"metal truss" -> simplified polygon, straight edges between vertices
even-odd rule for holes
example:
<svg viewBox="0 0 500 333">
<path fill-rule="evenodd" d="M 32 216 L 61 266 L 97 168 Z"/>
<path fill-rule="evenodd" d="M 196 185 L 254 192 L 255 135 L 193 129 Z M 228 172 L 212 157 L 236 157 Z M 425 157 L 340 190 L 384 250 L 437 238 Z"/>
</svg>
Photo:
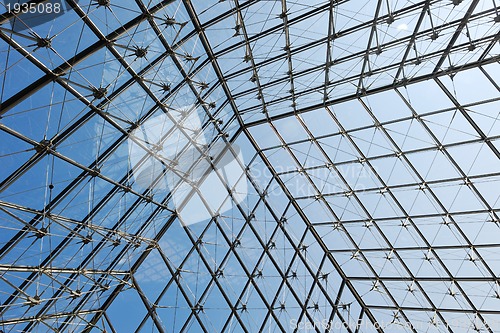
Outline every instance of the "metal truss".
<svg viewBox="0 0 500 333">
<path fill-rule="evenodd" d="M 42 19 L 0 7 L 0 77 L 2 81 L 0 119 L 0 332 L 395 332 L 496 332 L 500 330 L 499 231 L 500 133 L 500 11 L 495 0 L 355 1 L 301 1 L 63 0 L 64 13 Z M 172 113 L 187 105 L 194 106 L 209 148 L 228 143 L 241 148 L 247 193 L 241 202 L 234 188 L 225 186 L 233 208 L 193 225 L 181 225 L 173 192 L 137 186 L 135 175 L 147 162 L 146 157 L 132 164 L 127 145 L 135 130 L 161 114 L 173 122 Z M 184 128 L 181 133 L 189 139 L 177 151 L 199 150 L 199 160 L 206 157 Z M 32 0 L 26 2 L 42 10 L 55 1 Z M 175 127 L 162 134 L 162 141 L 173 143 Z M 140 147 L 155 156 L 148 141 Z"/>
</svg>

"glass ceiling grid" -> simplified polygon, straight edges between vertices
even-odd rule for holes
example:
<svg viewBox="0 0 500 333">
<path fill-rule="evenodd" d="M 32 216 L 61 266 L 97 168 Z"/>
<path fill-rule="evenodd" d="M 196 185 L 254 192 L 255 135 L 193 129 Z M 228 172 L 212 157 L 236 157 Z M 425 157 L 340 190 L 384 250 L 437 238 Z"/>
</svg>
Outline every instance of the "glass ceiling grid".
<svg viewBox="0 0 500 333">
<path fill-rule="evenodd" d="M 2 137 L 0 183 L 0 331 L 101 332 L 262 332 L 344 331 L 349 332 L 496 332 L 499 328 L 498 250 L 500 158 L 497 104 L 500 98 L 498 28 L 500 13 L 495 1 L 463 0 L 395 1 L 317 1 L 304 4 L 293 0 L 200 2 L 187 0 L 141 1 L 68 0 L 61 3 L 65 13 L 45 21 L 7 11 L 9 1 L 3 1 L 0 31 L 1 92 L 0 131 Z M 201 185 L 181 204 L 176 197 L 207 158 L 216 178 L 223 183 L 230 210 L 213 212 Z M 153 139 L 136 137 L 157 119 L 164 119 L 158 145 L 180 139 L 174 158 L 193 158 L 181 174 L 158 157 Z M 244 173 L 235 181 L 247 189 L 224 183 L 227 176 L 209 151 L 223 144 L 245 156 L 236 166 Z M 193 201 L 210 214 L 202 223 L 187 224 L 181 208 Z M 141 187 L 137 174 L 153 160 L 167 168 L 151 175 L 151 187 Z M 135 161 L 128 155 L 131 140 L 147 154 Z M 167 192 L 161 187 L 169 170 L 178 176 Z M 39 7 L 55 1 L 36 1 Z"/>
</svg>

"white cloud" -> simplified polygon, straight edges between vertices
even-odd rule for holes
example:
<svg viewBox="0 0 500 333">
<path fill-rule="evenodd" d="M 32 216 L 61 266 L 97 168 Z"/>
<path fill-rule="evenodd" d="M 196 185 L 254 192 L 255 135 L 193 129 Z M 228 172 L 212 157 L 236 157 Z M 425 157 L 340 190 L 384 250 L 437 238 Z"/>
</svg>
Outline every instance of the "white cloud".
<svg viewBox="0 0 500 333">
<path fill-rule="evenodd" d="M 398 31 L 399 30 L 408 30 L 408 25 L 404 23 L 400 24 L 397 26 Z"/>
</svg>

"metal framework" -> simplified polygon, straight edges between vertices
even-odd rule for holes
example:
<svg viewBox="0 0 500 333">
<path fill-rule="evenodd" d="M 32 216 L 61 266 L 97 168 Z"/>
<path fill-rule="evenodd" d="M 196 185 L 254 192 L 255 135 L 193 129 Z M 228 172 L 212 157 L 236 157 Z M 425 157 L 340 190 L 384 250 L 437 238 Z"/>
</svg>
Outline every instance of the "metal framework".
<svg viewBox="0 0 500 333">
<path fill-rule="evenodd" d="M 3 4 L 0 8 L 0 80 L 0 332 L 449 332 L 500 332 L 499 230 L 500 226 L 500 11 L 497 0 L 353 1 L 230 0 L 226 1 L 165 0 L 79 0 L 54 1 L 32 0 L 24 7 L 47 11 L 47 4 L 61 3 L 64 13 L 34 19 Z M 196 106 L 209 147 L 222 142 L 240 146 L 248 188 L 242 203 L 228 186 L 233 209 L 192 225 L 181 226 L 171 193 L 137 187 L 133 174 L 146 160 L 133 165 L 128 157 L 127 142 L 134 130 L 160 114 L 168 115 L 187 104 Z M 169 142 L 175 137 L 170 130 L 162 140 Z M 194 146 L 192 139 L 179 152 Z"/>
</svg>

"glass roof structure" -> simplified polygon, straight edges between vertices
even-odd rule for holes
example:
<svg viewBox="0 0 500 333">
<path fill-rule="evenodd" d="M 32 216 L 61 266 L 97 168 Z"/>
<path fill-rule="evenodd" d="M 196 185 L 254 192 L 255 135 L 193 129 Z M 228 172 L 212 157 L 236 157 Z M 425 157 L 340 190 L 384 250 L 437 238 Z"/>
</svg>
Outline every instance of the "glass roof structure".
<svg viewBox="0 0 500 333">
<path fill-rule="evenodd" d="M 29 1 L 3 0 L 0 6 L 0 332 L 364 332 L 500 332 L 500 9 L 498 0 L 353 1 L 241 0 L 71 0 Z"/>
</svg>

